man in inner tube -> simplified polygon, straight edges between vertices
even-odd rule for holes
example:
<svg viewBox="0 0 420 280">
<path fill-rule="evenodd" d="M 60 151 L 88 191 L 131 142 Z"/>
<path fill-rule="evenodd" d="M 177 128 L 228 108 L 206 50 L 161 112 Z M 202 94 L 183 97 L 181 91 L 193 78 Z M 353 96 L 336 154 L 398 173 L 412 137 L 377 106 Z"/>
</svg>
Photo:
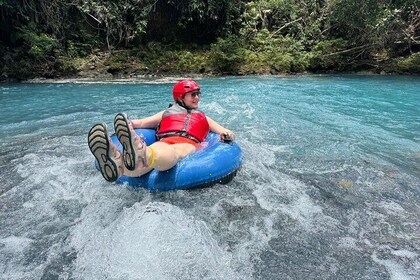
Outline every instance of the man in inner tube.
<svg viewBox="0 0 420 280">
<path fill-rule="evenodd" d="M 136 120 L 129 120 L 126 114 L 120 113 L 115 116 L 114 123 L 115 132 L 123 147 L 122 154 L 110 139 L 106 124 L 102 123 L 94 125 L 89 132 L 88 141 L 89 147 L 99 164 L 101 173 L 106 180 L 112 182 L 124 175 L 134 177 L 142 176 L 153 169 L 164 171 L 173 167 L 181 159 L 194 152 L 205 139 L 209 131 L 220 134 L 223 140 L 233 141 L 236 135 L 230 130 L 225 128 L 197 109 L 200 98 L 200 87 L 194 80 L 182 80 L 173 86 L 173 98 L 176 103 L 167 109 L 152 116 Z M 135 128 L 149 128 L 156 129 L 156 136 L 158 141 L 149 146 L 134 132 Z"/>
</svg>

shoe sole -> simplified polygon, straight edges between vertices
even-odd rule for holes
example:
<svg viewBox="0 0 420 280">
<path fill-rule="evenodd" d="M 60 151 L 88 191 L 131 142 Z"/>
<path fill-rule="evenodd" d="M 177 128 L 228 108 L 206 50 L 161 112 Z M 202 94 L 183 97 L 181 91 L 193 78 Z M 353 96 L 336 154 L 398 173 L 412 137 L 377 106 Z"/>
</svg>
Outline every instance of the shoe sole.
<svg viewBox="0 0 420 280">
<path fill-rule="evenodd" d="M 116 163 L 112 160 L 111 156 L 111 147 L 108 136 L 108 130 L 106 124 L 95 124 L 90 130 L 88 134 L 88 142 L 89 148 L 92 153 L 98 162 L 100 167 L 100 171 L 105 180 L 109 182 L 115 182 L 118 178 L 118 168 Z"/>
<path fill-rule="evenodd" d="M 130 134 L 129 123 L 127 115 L 123 113 L 120 113 L 115 116 L 114 121 L 114 126 L 115 132 L 119 141 L 123 145 L 124 164 L 127 169 L 131 171 L 135 170 L 137 163 L 137 155 L 138 157 L 137 151 L 135 147 L 134 137 Z"/>
</svg>

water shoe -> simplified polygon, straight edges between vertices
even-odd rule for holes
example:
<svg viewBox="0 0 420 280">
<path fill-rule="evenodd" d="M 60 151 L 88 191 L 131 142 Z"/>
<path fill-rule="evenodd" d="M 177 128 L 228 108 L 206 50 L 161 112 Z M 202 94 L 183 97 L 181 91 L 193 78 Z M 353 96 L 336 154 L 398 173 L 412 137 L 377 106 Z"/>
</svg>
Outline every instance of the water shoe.
<svg viewBox="0 0 420 280">
<path fill-rule="evenodd" d="M 112 182 L 117 180 L 121 176 L 123 172 L 123 168 L 121 165 L 121 154 L 116 146 L 112 144 L 112 142 L 109 137 L 108 130 L 106 124 L 102 123 L 93 126 L 90 130 L 88 136 L 88 143 L 90 150 L 98 162 L 101 174 L 107 181 Z"/>
<path fill-rule="evenodd" d="M 124 164 L 127 169 L 131 171 L 135 170 L 138 166 L 142 168 L 147 166 L 146 159 L 146 150 L 147 146 L 143 139 L 135 133 L 134 129 L 131 122 L 125 113 L 120 113 L 115 116 L 114 121 L 114 126 L 115 132 L 119 140 L 123 147 Z"/>
</svg>

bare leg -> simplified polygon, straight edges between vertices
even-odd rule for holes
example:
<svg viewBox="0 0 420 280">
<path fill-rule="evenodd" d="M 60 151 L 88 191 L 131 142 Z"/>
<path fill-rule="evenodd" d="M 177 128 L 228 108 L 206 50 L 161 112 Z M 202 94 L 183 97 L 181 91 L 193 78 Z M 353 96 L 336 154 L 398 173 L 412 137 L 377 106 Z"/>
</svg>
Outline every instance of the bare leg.
<svg viewBox="0 0 420 280">
<path fill-rule="evenodd" d="M 182 143 L 170 145 L 166 143 L 162 142 L 156 142 L 149 146 L 155 151 L 155 159 L 152 167 L 137 167 L 134 171 L 130 171 L 124 168 L 124 175 L 135 177 L 141 176 L 149 172 L 154 168 L 160 171 L 164 171 L 169 169 L 176 165 L 179 160 L 194 152 L 196 148 L 192 145 L 187 143 Z M 146 154 L 146 160 L 149 165 L 151 161 L 152 153 L 150 149 L 147 149 Z"/>
<path fill-rule="evenodd" d="M 160 171 L 164 171 L 169 169 L 176 165 L 177 162 L 184 157 L 195 151 L 194 145 L 186 143 L 182 143 L 170 145 L 163 142 L 156 142 L 146 148 L 146 143 L 135 133 L 132 122 L 128 119 L 127 115 L 123 113 L 118 113 L 114 119 L 114 127 L 119 140 L 123 144 L 124 150 L 124 164 L 125 166 L 123 174 L 128 176 L 135 177 L 141 176 L 152 170 L 154 168 Z"/>
<path fill-rule="evenodd" d="M 156 152 L 154 167 L 155 168 L 160 171 L 164 171 L 169 169 L 176 165 L 177 162 L 181 159 L 194 152 L 196 148 L 192 145 L 187 143 L 182 143 L 169 145 L 169 144 L 162 142 L 154 142 L 151 146 Z"/>
<path fill-rule="evenodd" d="M 124 175 L 131 177 L 139 177 L 149 172 L 154 168 L 152 167 L 137 167 L 135 170 L 131 171 L 125 168 L 124 169 Z"/>
</svg>

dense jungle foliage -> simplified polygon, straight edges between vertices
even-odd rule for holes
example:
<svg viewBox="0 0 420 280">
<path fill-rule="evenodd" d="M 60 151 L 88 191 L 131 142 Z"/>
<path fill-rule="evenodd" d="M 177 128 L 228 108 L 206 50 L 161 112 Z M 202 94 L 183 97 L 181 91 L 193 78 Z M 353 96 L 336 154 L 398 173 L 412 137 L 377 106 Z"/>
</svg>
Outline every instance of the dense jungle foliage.
<svg viewBox="0 0 420 280">
<path fill-rule="evenodd" d="M 24 79 L 38 77 L 88 76 L 93 75 L 127 76 L 192 73 L 213 74 L 266 74 L 312 72 L 359 71 L 410 73 L 420 73 L 420 0 L 272 0 L 250 1 L 227 0 L 26 0 L 0 0 L 0 79 Z"/>
</svg>

